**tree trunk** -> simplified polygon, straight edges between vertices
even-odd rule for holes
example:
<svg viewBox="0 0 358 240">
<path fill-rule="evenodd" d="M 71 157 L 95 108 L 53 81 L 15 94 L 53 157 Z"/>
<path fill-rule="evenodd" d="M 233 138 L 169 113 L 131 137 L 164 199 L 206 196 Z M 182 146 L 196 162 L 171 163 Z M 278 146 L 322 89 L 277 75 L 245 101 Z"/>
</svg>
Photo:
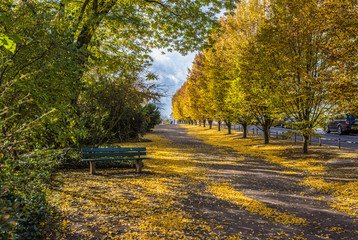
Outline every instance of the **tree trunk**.
<svg viewBox="0 0 358 240">
<path fill-rule="evenodd" d="M 206 127 L 206 120 L 203 120 L 203 127 Z"/>
<path fill-rule="evenodd" d="M 212 129 L 212 126 L 213 120 L 208 120 L 209 125 L 209 129 Z"/>
<path fill-rule="evenodd" d="M 247 130 L 248 124 L 246 123 L 244 124 L 242 124 L 243 130 L 243 138 L 247 138 Z"/>
<path fill-rule="evenodd" d="M 308 153 L 308 148 L 309 140 L 309 136 L 307 135 L 303 135 L 304 140 L 303 149 L 303 153 L 306 154 Z"/>
<path fill-rule="evenodd" d="M 231 129 L 232 125 L 230 121 L 226 121 L 228 122 L 225 122 L 228 128 L 228 134 L 231 134 Z"/>
<path fill-rule="evenodd" d="M 221 121 L 218 121 L 218 131 L 221 131 Z"/>
<path fill-rule="evenodd" d="M 269 144 L 270 136 L 269 129 L 270 131 L 270 126 L 268 124 L 264 124 L 263 128 L 264 136 L 264 142 L 265 144 Z"/>
<path fill-rule="evenodd" d="M 77 48 L 80 49 L 84 46 L 87 48 L 87 47 L 91 41 L 98 27 L 104 18 L 116 4 L 117 0 L 112 0 L 108 1 L 102 1 L 98 6 L 98 2 L 97 4 L 93 3 L 92 9 L 92 15 L 88 17 L 88 19 L 84 22 L 81 30 L 78 36 L 77 41 Z M 84 4 L 88 4 L 87 0 Z M 82 7 L 86 8 L 86 5 Z"/>
<path fill-rule="evenodd" d="M 264 135 L 264 142 L 265 144 L 269 144 L 270 138 L 270 128 L 272 124 L 273 120 L 270 118 L 266 116 L 265 115 L 263 122 L 262 121 L 260 125 L 261 125 L 263 129 L 262 128 Z"/>
<path fill-rule="evenodd" d="M 76 48 L 81 52 L 82 56 L 77 58 L 77 62 L 81 68 L 78 72 L 78 77 L 74 83 L 75 84 L 81 84 L 81 80 L 85 72 L 85 68 L 88 57 L 88 53 L 86 51 L 103 19 L 105 18 L 117 2 L 117 0 L 102 1 L 99 5 L 97 0 L 93 2 L 91 11 L 91 15 L 84 21 L 75 43 L 76 43 Z M 71 101 L 76 110 L 78 106 L 79 95 L 80 97 L 80 91 L 79 90 L 75 95 L 75 96 Z M 85 9 L 88 7 L 88 1 L 84 1 L 82 8 Z M 84 19 L 81 15 L 81 21 Z"/>
</svg>

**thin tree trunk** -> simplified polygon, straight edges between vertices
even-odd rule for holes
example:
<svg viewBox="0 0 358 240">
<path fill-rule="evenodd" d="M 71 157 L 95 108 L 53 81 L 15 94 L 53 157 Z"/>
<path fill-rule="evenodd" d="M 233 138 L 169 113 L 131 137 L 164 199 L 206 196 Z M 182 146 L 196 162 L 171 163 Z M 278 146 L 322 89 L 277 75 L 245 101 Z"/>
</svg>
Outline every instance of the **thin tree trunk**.
<svg viewBox="0 0 358 240">
<path fill-rule="evenodd" d="M 270 138 L 270 128 L 272 124 L 272 122 L 273 122 L 271 118 L 267 117 L 265 117 L 264 120 L 261 125 L 263 129 L 264 137 L 264 142 L 265 144 L 269 144 Z"/>
<path fill-rule="evenodd" d="M 304 140 L 303 151 L 304 154 L 307 154 L 308 152 L 309 137 L 308 135 L 303 135 Z"/>
<path fill-rule="evenodd" d="M 228 128 L 228 134 L 231 134 L 231 129 L 232 125 L 230 121 L 226 121 L 228 122 L 225 122 Z"/>
<path fill-rule="evenodd" d="M 222 120 L 218 121 L 218 131 L 221 131 L 221 121 Z"/>
<path fill-rule="evenodd" d="M 213 120 L 208 120 L 209 125 L 209 129 L 212 129 L 212 126 Z"/>
<path fill-rule="evenodd" d="M 247 130 L 248 124 L 246 123 L 244 124 L 242 124 L 243 130 L 243 138 L 247 138 Z"/>
<path fill-rule="evenodd" d="M 206 120 L 203 120 L 203 127 L 206 127 Z"/>
<path fill-rule="evenodd" d="M 268 124 L 266 124 L 263 126 L 264 138 L 264 142 L 265 144 L 269 144 L 270 138 L 269 130 L 270 128 Z"/>
</svg>

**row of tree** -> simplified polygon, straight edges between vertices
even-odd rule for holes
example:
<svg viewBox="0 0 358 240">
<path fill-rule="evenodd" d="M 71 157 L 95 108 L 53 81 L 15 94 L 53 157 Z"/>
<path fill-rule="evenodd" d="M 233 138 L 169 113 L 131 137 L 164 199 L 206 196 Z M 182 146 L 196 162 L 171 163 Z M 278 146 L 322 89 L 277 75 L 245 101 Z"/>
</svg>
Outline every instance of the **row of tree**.
<svg viewBox="0 0 358 240">
<path fill-rule="evenodd" d="M 236 122 L 243 125 L 245 138 L 247 126 L 252 124 L 253 119 L 259 123 L 264 131 L 265 143 L 269 143 L 269 130 L 273 123 L 290 115 L 296 119 L 295 128 L 301 131 L 304 138 L 303 152 L 307 153 L 309 136 L 313 134 L 316 127 L 321 126 L 336 112 L 358 114 L 357 82 L 358 50 L 358 1 L 346 0 L 339 1 L 325 0 L 242 0 L 237 5 L 237 9 L 219 20 L 220 26 L 208 39 L 209 47 L 197 54 L 188 75 L 187 80 L 172 98 L 173 115 L 175 119 L 199 122 L 207 120 L 211 124 L 214 119 L 220 124 L 225 121 L 230 134 L 232 122 Z"/>
</svg>

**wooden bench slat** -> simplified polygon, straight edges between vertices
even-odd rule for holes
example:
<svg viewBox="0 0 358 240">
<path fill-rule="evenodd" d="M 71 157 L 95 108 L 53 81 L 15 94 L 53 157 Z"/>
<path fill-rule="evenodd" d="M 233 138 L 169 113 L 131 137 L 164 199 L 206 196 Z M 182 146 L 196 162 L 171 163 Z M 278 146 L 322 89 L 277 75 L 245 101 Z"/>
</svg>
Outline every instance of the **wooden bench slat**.
<svg viewBox="0 0 358 240">
<path fill-rule="evenodd" d="M 138 148 L 84 148 L 83 147 L 82 152 L 118 152 L 135 151 L 146 151 L 146 148 L 140 147 Z"/>
<path fill-rule="evenodd" d="M 96 162 L 103 161 L 121 161 L 128 160 L 135 161 L 136 166 L 136 170 L 139 174 L 143 166 L 142 160 L 150 158 L 144 157 L 140 157 L 146 155 L 146 148 L 140 147 L 142 148 L 82 148 L 82 160 L 90 163 L 90 173 L 95 175 L 96 169 Z"/>
<path fill-rule="evenodd" d="M 150 159 L 148 158 L 100 158 L 96 159 L 83 159 L 82 161 L 86 162 L 97 161 L 118 161 L 133 160 L 141 160 Z"/>
<path fill-rule="evenodd" d="M 146 152 L 109 152 L 101 153 L 95 152 L 97 153 L 84 153 L 82 154 L 82 158 L 86 158 L 101 157 L 108 157 L 125 156 L 137 156 L 146 155 Z"/>
</svg>

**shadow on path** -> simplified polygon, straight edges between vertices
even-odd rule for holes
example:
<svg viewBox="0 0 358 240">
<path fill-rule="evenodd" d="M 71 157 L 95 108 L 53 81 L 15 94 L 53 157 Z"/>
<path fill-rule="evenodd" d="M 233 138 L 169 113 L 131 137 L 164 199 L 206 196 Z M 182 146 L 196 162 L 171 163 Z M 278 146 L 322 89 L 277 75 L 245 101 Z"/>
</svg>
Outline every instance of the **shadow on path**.
<svg viewBox="0 0 358 240">
<path fill-rule="evenodd" d="M 172 147 L 184 152 L 195 153 L 195 159 L 200 167 L 204 167 L 210 182 L 227 182 L 238 191 L 242 192 L 248 197 L 264 203 L 269 207 L 278 211 L 295 215 L 308 220 L 310 224 L 297 226 L 280 224 L 257 214 L 253 214 L 234 204 L 217 198 L 206 191 L 207 183 L 198 181 L 188 185 L 188 191 L 189 197 L 182 200 L 185 208 L 193 217 L 212 224 L 218 226 L 220 234 L 228 236 L 241 233 L 241 239 L 266 239 L 270 238 L 297 239 L 301 236 L 308 239 L 358 239 L 358 224 L 353 218 L 344 213 L 333 210 L 326 202 L 335 200 L 330 196 L 317 192 L 300 184 L 303 178 L 308 177 L 308 173 L 297 171 L 297 174 L 288 174 L 284 171 L 293 170 L 278 165 L 269 163 L 259 158 L 239 153 L 230 148 L 214 146 L 207 144 L 202 140 L 189 136 L 184 128 L 176 125 L 163 125 L 156 128 L 156 134 L 172 141 Z"/>
</svg>

